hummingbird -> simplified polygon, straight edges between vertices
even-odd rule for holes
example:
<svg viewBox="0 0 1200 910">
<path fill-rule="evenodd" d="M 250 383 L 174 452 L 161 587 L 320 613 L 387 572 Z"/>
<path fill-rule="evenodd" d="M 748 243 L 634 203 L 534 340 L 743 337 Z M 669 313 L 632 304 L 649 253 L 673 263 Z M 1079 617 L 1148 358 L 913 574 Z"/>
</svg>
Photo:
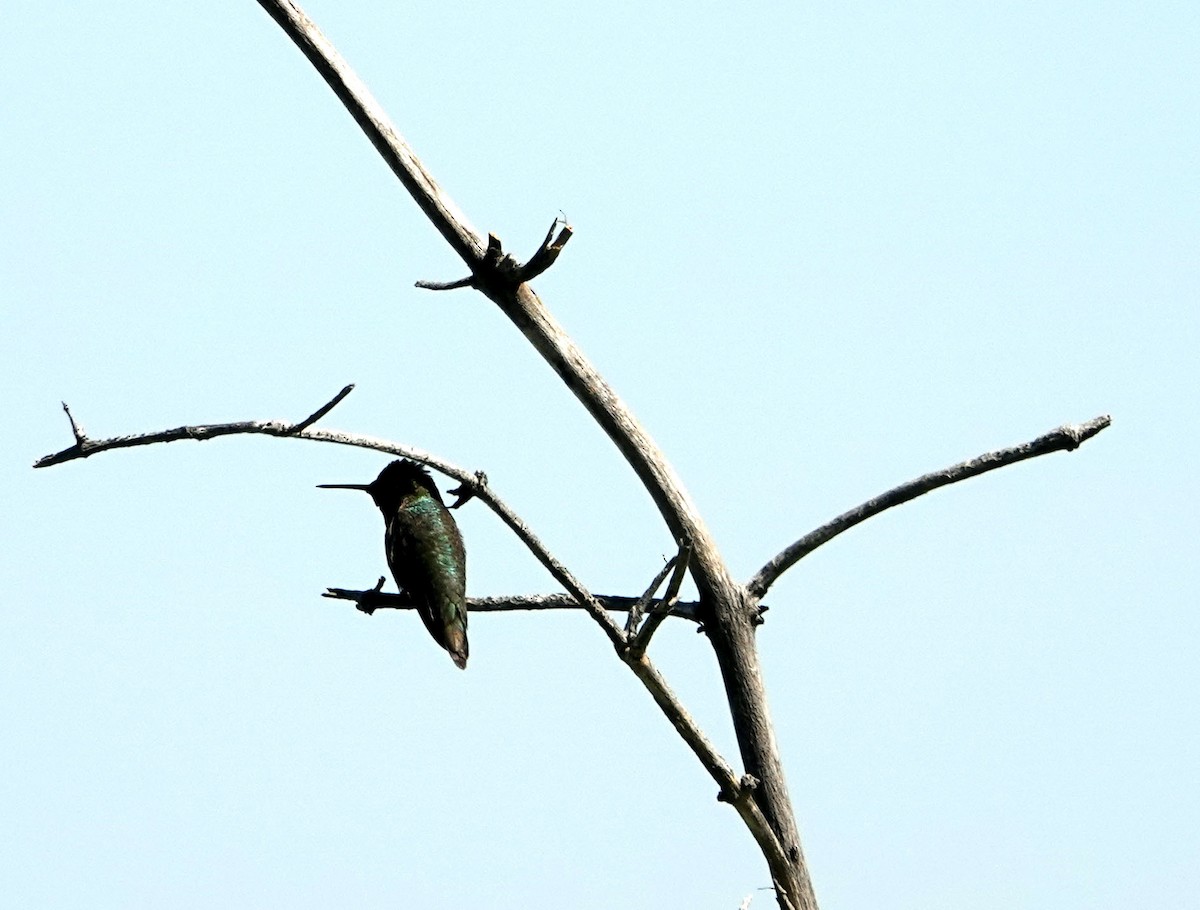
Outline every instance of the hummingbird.
<svg viewBox="0 0 1200 910">
<path fill-rule="evenodd" d="M 468 657 L 467 614 L 465 591 L 465 550 L 460 531 L 427 469 L 413 461 L 398 459 L 387 465 L 371 484 L 320 484 L 320 488 L 353 489 L 368 492 L 383 515 L 385 523 L 385 551 L 388 564 L 397 586 L 411 597 L 424 624 L 435 641 L 446 650 L 459 668 L 465 669 Z"/>
</svg>

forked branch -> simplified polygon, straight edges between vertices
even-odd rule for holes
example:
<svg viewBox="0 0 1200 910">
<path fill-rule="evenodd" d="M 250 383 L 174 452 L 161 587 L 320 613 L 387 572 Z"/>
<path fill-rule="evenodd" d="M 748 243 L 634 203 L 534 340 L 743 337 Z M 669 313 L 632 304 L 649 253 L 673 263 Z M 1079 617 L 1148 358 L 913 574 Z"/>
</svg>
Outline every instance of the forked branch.
<svg viewBox="0 0 1200 910">
<path fill-rule="evenodd" d="M 348 384 L 327 402 L 301 421 L 246 421 L 218 424 L 183 426 L 157 432 L 96 439 L 87 437 L 64 401 L 63 408 L 70 422 L 75 441 L 74 445 L 36 460 L 33 468 L 43 468 L 90 456 L 108 450 L 184 440 L 202 441 L 227 435 L 246 434 L 261 434 L 277 436 L 296 436 L 302 438 L 322 438 L 327 441 L 356 445 L 347 434 L 307 433 L 308 427 L 326 415 L 355 389 L 353 384 Z M 379 446 L 367 445 L 373 449 Z"/>
<path fill-rule="evenodd" d="M 648 608 L 659 588 L 676 565 L 679 557 L 673 557 L 667 560 L 640 597 L 630 606 L 625 627 L 625 632 L 627 636 L 635 634 L 646 610 Z"/>
<path fill-rule="evenodd" d="M 36 461 L 34 467 L 46 467 L 116 449 L 171 442 L 185 439 L 204 440 L 239 434 L 261 434 L 366 448 L 419 461 L 460 482 L 460 488 L 486 504 L 504 522 L 569 593 L 576 607 L 584 608 L 605 631 L 619 656 L 632 670 L 720 788 L 722 794 L 734 794 L 730 800 L 760 844 L 769 861 L 786 862 L 783 851 L 763 813 L 738 778 L 645 655 L 630 655 L 626 635 L 609 614 L 610 609 L 623 609 L 636 602 L 635 598 L 596 598 L 549 551 L 525 523 L 491 488 L 482 472 L 470 472 L 429 453 L 380 439 L 341 432 L 314 429 L 308 425 L 326 414 L 350 392 L 349 386 L 303 421 L 244 421 L 220 424 L 192 425 L 156 432 L 99 439 L 88 438 L 65 405 L 76 444 Z M 406 607 L 401 598 L 382 594 L 381 583 L 368 591 L 328 590 L 326 596 L 354 601 L 366 613 L 383 606 Z M 528 599 L 522 604 L 518 598 L 477 599 L 471 609 L 492 610 L 566 608 L 565 600 L 553 598 Z M 698 604 L 672 605 L 672 613 L 694 619 L 699 610 Z"/>
<path fill-rule="evenodd" d="M 693 572 L 702 593 L 711 588 L 732 588 L 733 583 L 717 549 L 684 488 L 658 448 L 609 385 L 599 375 L 526 284 L 506 281 L 479 287 L 498 304 L 558 374 L 616 444 L 654 500 L 675 538 L 693 542 Z M 491 234 L 486 242 L 427 170 L 368 89 L 306 13 L 291 0 L 258 0 L 259 4 L 285 32 L 319 72 L 431 222 L 478 278 L 485 260 L 506 261 L 498 239 Z M 571 234 L 567 227 L 553 240 L 554 225 L 539 250 L 523 268 L 537 270 L 548 266 Z"/>
<path fill-rule="evenodd" d="M 429 454 L 378 439 L 311 428 L 351 390 L 349 386 L 307 418 L 297 422 L 261 421 L 181 427 L 156 433 L 97 440 L 88 438 L 64 404 L 76 443 L 36 462 L 38 468 L 113 449 L 186 439 L 204 440 L 226 435 L 254 433 L 357 446 L 414 459 L 460 481 L 458 505 L 477 497 L 501 518 L 571 596 L 601 626 L 619 656 L 638 677 L 719 786 L 720 798 L 732 804 L 756 839 L 770 868 L 779 905 L 786 910 L 815 910 L 816 904 L 801 848 L 767 705 L 754 637 L 761 610 L 758 601 L 780 575 L 810 551 L 867 518 L 938 487 L 1046 452 L 1073 448 L 1109 424 L 1107 416 L 1078 427 L 1064 427 L 1025 446 L 995 452 L 905 484 L 849 512 L 798 540 L 765 565 L 745 588 L 733 580 L 709 532 L 684 487 L 652 439 L 528 286 L 528 281 L 552 265 L 572 231 L 554 224 L 536 254 L 523 266 L 504 253 L 499 239 L 476 230 L 436 183 L 363 84 L 309 18 L 292 0 L 257 0 L 321 74 L 431 222 L 468 266 L 469 278 L 424 287 L 475 287 L 491 299 L 524 335 L 609 436 L 650 495 L 675 540 L 683 541 L 667 592 L 639 626 L 639 614 L 647 609 L 666 573 L 640 599 L 629 599 L 630 621 L 623 630 L 609 614 L 617 600 L 593 596 L 491 490 L 481 472 L 472 474 Z M 644 654 L 656 625 L 669 615 L 683 615 L 686 607 L 704 622 L 721 671 L 745 772 L 738 776 L 713 747 Z M 362 593 L 332 588 L 328 595 L 354 600 L 364 611 L 382 607 L 380 587 Z M 678 590 L 689 571 L 701 596 L 697 605 L 677 604 Z M 512 598 L 492 604 L 494 609 L 520 609 Z"/>
<path fill-rule="evenodd" d="M 381 439 L 338 431 L 313 429 L 310 424 L 326 414 L 354 388 L 350 385 L 344 388 L 327 403 L 302 421 L 248 421 L 184 426 L 155 432 L 98 439 L 87 438 L 64 403 L 76 441 L 74 445 L 36 460 L 33 467 L 41 468 L 88 457 L 109 450 L 185 440 L 205 440 L 240 434 L 257 434 L 310 440 L 372 449 L 421 462 L 460 482 L 462 490 L 486 503 L 517 536 L 547 569 L 603 627 L 616 649 L 624 649 L 625 635 L 604 609 L 569 571 L 549 551 L 516 513 L 490 489 L 482 472 L 470 472 L 430 453 Z"/>
<path fill-rule="evenodd" d="M 629 644 L 631 653 L 636 657 L 644 654 L 652 637 L 665 618 L 673 613 L 678 603 L 679 592 L 690 561 L 691 553 L 690 545 L 685 542 L 680 546 L 680 550 L 674 562 L 674 570 L 663 598 L 652 608 L 640 630 L 636 630 Z"/>
<path fill-rule="evenodd" d="M 512 292 L 521 284 L 531 280 L 549 269 L 556 260 L 573 233 L 573 229 L 562 219 L 556 218 L 539 248 L 527 262 L 519 263 L 509 255 L 504 253 L 500 239 L 494 234 L 489 234 L 487 248 L 481 261 L 474 266 L 472 274 L 466 277 L 448 282 L 417 281 L 415 287 L 430 290 L 450 290 L 469 287 L 488 292 Z"/>
</svg>

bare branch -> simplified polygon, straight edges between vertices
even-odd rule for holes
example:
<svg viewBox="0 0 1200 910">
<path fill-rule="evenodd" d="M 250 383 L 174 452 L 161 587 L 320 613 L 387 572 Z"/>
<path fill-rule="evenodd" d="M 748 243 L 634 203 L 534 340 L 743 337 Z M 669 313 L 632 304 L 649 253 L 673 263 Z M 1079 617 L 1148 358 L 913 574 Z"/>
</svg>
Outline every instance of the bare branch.
<svg viewBox="0 0 1200 910">
<path fill-rule="evenodd" d="M 511 296 L 492 298 L 547 361 L 605 431 L 634 470 L 655 503 L 674 537 L 693 541 L 693 572 L 703 595 L 711 589 L 722 589 L 722 595 L 736 589 L 717 547 L 680 480 L 656 444 L 615 392 L 586 358 L 528 285 L 521 285 Z"/>
<path fill-rule="evenodd" d="M 76 444 L 82 446 L 87 440 L 86 435 L 79 424 L 77 423 L 65 400 L 62 404 L 62 408 L 70 423 L 73 435 L 76 441 Z"/>
<path fill-rule="evenodd" d="M 473 269 L 483 254 L 484 242 L 481 236 L 428 172 L 365 85 L 307 15 L 291 0 L 259 0 L 260 4 L 297 46 L 339 98 L 417 204 L 455 251 Z"/>
<path fill-rule="evenodd" d="M 468 287 L 474 287 L 474 276 L 466 276 L 468 277 L 445 282 L 423 281 L 416 281 L 415 287 L 422 289 L 441 291 L 458 289 Z"/>
<path fill-rule="evenodd" d="M 578 606 L 587 611 L 606 633 L 619 656 L 630 667 L 724 793 L 736 796 L 730 800 L 755 836 L 768 859 L 784 856 L 778 841 L 758 804 L 739 789 L 739 779 L 705 736 L 651 663 L 642 655 L 630 655 L 625 634 L 608 613 L 610 606 L 594 596 L 553 556 L 516 513 L 494 493 L 488 483 L 481 483 L 479 473 L 470 472 L 428 453 L 370 437 L 310 428 L 295 432 L 294 424 L 278 421 L 246 421 L 234 423 L 187 426 L 165 431 L 87 441 L 39 460 L 34 467 L 43 467 L 113 449 L 189 439 L 202 440 L 237 434 L 262 434 L 354 446 L 375 450 L 419 461 L 473 489 L 476 497 L 488 505 L 565 588 Z M 382 578 L 375 588 L 363 593 L 331 588 L 326 595 L 355 601 L 360 609 L 369 613 L 383 605 L 400 606 L 382 592 Z M 494 601 L 491 609 L 518 609 L 512 597 Z M 488 598 L 475 601 L 482 610 L 488 610 Z M 771 869 L 787 869 L 785 859 L 782 864 Z"/>
<path fill-rule="evenodd" d="M 775 581 L 790 567 L 817 548 L 852 527 L 890 508 L 902 504 L 931 491 L 1020 461 L 1059 451 L 1072 451 L 1110 425 L 1110 415 L 1102 415 L 1080 425 L 1064 425 L 1028 443 L 987 453 L 975 458 L 917 478 L 874 498 L 826 523 L 793 543 L 764 565 L 748 583 L 746 588 L 754 598 L 761 598 Z"/>
<path fill-rule="evenodd" d="M 549 269 L 554 263 L 572 235 L 573 230 L 566 220 L 556 218 L 552 224 L 542 244 L 532 257 L 519 269 L 519 278 L 522 282 L 531 280 Z M 562 227 L 555 239 L 554 234 L 561 221 Z"/>
<path fill-rule="evenodd" d="M 348 384 L 328 402 L 299 423 L 295 424 L 292 430 L 293 434 L 301 432 L 325 416 L 355 389 L 354 384 Z"/>
<path fill-rule="evenodd" d="M 511 257 L 501 257 L 498 240 L 490 236 L 486 254 L 480 237 L 437 185 L 363 85 L 306 15 L 291 0 L 258 0 L 320 72 L 426 214 L 469 267 L 478 288 L 497 304 L 571 390 L 617 447 L 651 497 L 675 540 L 690 540 L 693 550 L 690 570 L 701 596 L 713 615 L 706 625 L 724 682 L 739 747 L 746 770 L 761 782 L 753 797 L 777 833 L 790 864 L 769 861 L 781 903 L 789 899 L 804 910 L 814 910 L 816 903 L 804 864 L 785 777 L 772 729 L 745 591 L 732 577 L 709 531 L 683 485 L 652 438 L 549 313 L 527 283 L 514 283 L 503 276 Z M 624 635 L 618 628 L 605 629 L 615 644 Z M 597 607 L 596 618 L 603 625 L 608 616 Z"/>
<path fill-rule="evenodd" d="M 476 487 L 476 497 L 487 504 L 518 537 L 558 582 L 567 590 L 601 627 L 619 654 L 623 651 L 626 643 L 625 634 L 601 605 L 566 568 L 556 559 L 533 533 L 519 516 L 494 494 L 488 485 Z M 453 475 L 465 483 L 469 482 L 466 476 Z"/>
<path fill-rule="evenodd" d="M 280 421 L 242 421 L 230 423 L 185 426 L 162 431 L 97 440 L 87 439 L 59 452 L 41 458 L 34 464 L 35 468 L 47 467 L 112 449 L 132 447 L 190 439 L 200 441 L 229 435 L 258 434 L 326 442 L 376 450 L 421 462 L 458 481 L 474 491 L 475 496 L 488 505 L 562 585 L 566 588 L 606 631 L 615 648 L 623 651 L 625 644 L 624 633 L 595 599 L 548 550 L 515 512 L 492 492 L 488 484 L 480 482 L 481 472 L 470 472 L 427 452 L 375 438 L 342 432 L 309 428 L 296 431 L 296 424 Z"/>
<path fill-rule="evenodd" d="M 674 567 L 674 571 L 663 598 L 650 612 L 642 628 L 630 644 L 631 651 L 636 655 L 644 654 L 654 633 L 666 617 L 672 613 L 678 602 L 678 594 L 689 565 L 691 553 L 690 545 L 685 541 L 681 546 Z"/>
<path fill-rule="evenodd" d="M 660 708 L 721 788 L 718 798 L 734 807 L 763 852 L 777 884 L 791 865 L 779 839 L 757 801 L 753 797 L 754 786 L 745 786 L 746 777 L 739 778 L 722 758 L 671 691 L 656 669 L 644 655 L 637 655 L 627 652 L 622 658 L 643 683 Z"/>
<path fill-rule="evenodd" d="M 641 479 L 676 538 L 693 540 L 694 564 L 702 594 L 709 588 L 737 589 L 719 553 L 688 494 L 658 448 L 633 415 L 552 318 L 526 284 L 480 287 L 504 310 L 602 426 Z M 367 88 L 309 17 L 292 0 L 257 0 L 312 63 L 375 146 L 414 200 L 469 267 L 477 280 L 485 262 L 500 268 L 502 257 L 498 238 L 490 234 L 486 249 L 482 237 L 432 177 Z M 569 229 L 544 252 L 542 259 L 567 241 Z"/>
<path fill-rule="evenodd" d="M 677 561 L 677 557 L 672 557 L 667 560 L 640 597 L 629 608 L 625 631 L 627 636 L 635 633 L 643 615 L 658 589 L 671 571 Z"/>
<path fill-rule="evenodd" d="M 200 441 L 227 435 L 248 434 L 260 434 L 315 439 L 390 451 L 391 444 L 376 440 L 363 441 L 364 437 L 352 438 L 348 434 L 328 433 L 308 430 L 308 426 L 326 414 L 349 394 L 354 387 L 352 383 L 345 387 L 327 403 L 301 422 L 271 421 L 245 421 L 228 423 L 184 426 L 145 434 L 135 434 L 104 439 L 87 438 L 64 403 L 76 440 L 75 444 L 65 449 L 38 459 L 33 468 L 43 468 L 90 456 L 107 450 L 192 439 Z"/>
<path fill-rule="evenodd" d="M 473 613 L 494 613 L 520 611 L 571 610 L 584 609 L 572 595 L 560 593 L 544 595 L 517 595 L 467 598 L 467 609 Z M 377 589 L 361 590 L 329 587 L 322 596 L 327 598 L 354 602 L 361 611 L 371 613 L 379 609 L 414 610 L 418 605 L 402 594 L 383 592 Z M 641 598 L 619 595 L 598 595 L 594 598 L 606 610 L 614 612 L 628 612 L 641 603 Z M 699 603 L 692 601 L 676 603 L 669 612 L 669 616 L 699 622 Z"/>
</svg>

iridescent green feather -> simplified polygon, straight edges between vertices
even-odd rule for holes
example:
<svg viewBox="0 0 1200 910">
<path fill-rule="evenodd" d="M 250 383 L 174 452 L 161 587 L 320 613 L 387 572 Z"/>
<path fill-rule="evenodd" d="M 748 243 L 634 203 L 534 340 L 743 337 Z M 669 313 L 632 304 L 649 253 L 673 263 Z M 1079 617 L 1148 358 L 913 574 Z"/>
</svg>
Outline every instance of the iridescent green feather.
<svg viewBox="0 0 1200 910">
<path fill-rule="evenodd" d="M 468 656 L 467 627 L 465 550 L 459 529 L 428 472 L 419 464 L 406 460 L 396 460 L 389 464 L 371 484 L 323 484 L 322 487 L 358 489 L 368 492 L 384 516 L 387 560 L 397 585 L 411 597 L 427 629 L 438 644 L 449 652 L 457 666 L 465 668 Z"/>
<path fill-rule="evenodd" d="M 388 527 L 386 543 L 389 565 L 398 586 L 404 589 L 415 601 L 422 619 L 433 638 L 451 654 L 457 664 L 465 666 L 468 654 L 465 594 L 465 553 L 461 535 L 453 518 L 430 481 L 430 487 L 418 487 L 403 497 Z"/>
</svg>

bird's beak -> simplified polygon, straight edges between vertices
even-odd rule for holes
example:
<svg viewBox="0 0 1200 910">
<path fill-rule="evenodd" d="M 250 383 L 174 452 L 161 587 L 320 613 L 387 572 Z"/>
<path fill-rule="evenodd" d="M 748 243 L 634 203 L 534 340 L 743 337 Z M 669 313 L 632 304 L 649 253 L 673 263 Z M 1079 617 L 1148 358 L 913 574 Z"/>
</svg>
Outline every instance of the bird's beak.
<svg viewBox="0 0 1200 910">
<path fill-rule="evenodd" d="M 346 489 L 366 491 L 370 492 L 370 485 L 362 484 L 318 484 L 317 488 L 334 489 Z"/>
</svg>

